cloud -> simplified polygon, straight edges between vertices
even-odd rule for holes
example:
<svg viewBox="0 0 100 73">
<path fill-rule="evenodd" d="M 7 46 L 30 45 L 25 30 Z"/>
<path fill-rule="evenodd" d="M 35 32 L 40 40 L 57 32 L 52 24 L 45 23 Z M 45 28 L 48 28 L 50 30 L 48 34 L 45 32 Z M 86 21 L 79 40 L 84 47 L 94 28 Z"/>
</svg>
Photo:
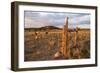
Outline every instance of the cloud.
<svg viewBox="0 0 100 73">
<path fill-rule="evenodd" d="M 25 17 L 25 28 L 37 28 L 45 26 L 50 25 L 49 23 L 50 22 L 46 20 L 46 21 L 42 19 L 31 19 L 27 17 Z"/>
<path fill-rule="evenodd" d="M 45 26 L 55 26 L 61 28 L 64 26 L 65 22 L 65 18 L 68 17 L 69 18 L 68 22 L 69 26 L 68 24 L 69 28 L 75 28 L 76 26 L 77 25 L 82 27 L 87 26 L 87 28 L 90 24 L 90 15 L 89 14 L 81 13 L 66 13 L 68 12 L 65 13 L 61 12 L 63 13 L 55 12 L 39 12 L 29 11 L 25 11 L 25 28 L 37 28 Z"/>
<path fill-rule="evenodd" d="M 90 24 L 90 15 L 85 15 L 81 17 L 79 19 L 80 24 Z"/>
<path fill-rule="evenodd" d="M 73 25 L 74 27 L 80 27 L 80 28 L 84 28 L 85 27 L 85 28 L 89 28 L 90 27 L 90 15 L 83 15 L 75 18 L 71 18 L 69 19 L 69 26 Z M 87 27 L 86 27 L 87 26 Z"/>
</svg>

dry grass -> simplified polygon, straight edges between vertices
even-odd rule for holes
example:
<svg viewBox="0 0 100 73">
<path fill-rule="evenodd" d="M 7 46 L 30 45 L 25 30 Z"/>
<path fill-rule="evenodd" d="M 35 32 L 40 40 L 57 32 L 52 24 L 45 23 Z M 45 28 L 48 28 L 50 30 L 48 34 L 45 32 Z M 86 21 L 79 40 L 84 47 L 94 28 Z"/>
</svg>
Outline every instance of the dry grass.
<svg viewBox="0 0 100 73">
<path fill-rule="evenodd" d="M 40 61 L 45 60 L 54 60 L 54 54 L 60 50 L 61 46 L 62 35 L 61 30 L 51 31 L 48 32 L 44 31 L 40 31 L 34 32 L 36 31 L 31 31 L 25 30 L 24 37 L 25 38 L 24 42 L 25 46 L 24 45 L 25 49 L 25 53 L 24 60 L 27 61 L 37 61 L 42 60 Z M 76 48 L 73 44 L 74 44 L 74 36 L 75 32 L 71 32 L 67 33 L 70 35 L 67 37 L 71 37 L 69 39 L 70 56 L 70 59 L 87 58 L 91 57 L 90 56 L 90 30 L 80 29 L 77 34 L 77 44 Z"/>
<path fill-rule="evenodd" d="M 25 43 L 24 41 L 25 45 L 25 61 L 40 60 L 49 60 L 53 59 L 53 55 L 57 52 L 60 46 L 61 37 L 61 33 L 57 32 L 58 33 L 54 32 L 48 32 L 50 33 L 44 32 L 25 32 Z"/>
</svg>

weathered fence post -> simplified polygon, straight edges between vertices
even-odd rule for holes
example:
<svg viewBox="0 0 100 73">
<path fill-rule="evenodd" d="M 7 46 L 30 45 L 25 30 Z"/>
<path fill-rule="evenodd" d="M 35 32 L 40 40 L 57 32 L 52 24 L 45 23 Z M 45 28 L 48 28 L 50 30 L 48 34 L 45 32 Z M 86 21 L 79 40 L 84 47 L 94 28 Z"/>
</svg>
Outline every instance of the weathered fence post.
<svg viewBox="0 0 100 73">
<path fill-rule="evenodd" d="M 69 47 L 68 34 L 68 17 L 66 17 L 65 22 L 65 23 L 62 33 L 63 31 L 62 38 L 62 50 L 61 51 L 66 59 L 70 58 L 70 51 Z"/>
<path fill-rule="evenodd" d="M 78 39 L 78 30 L 79 32 L 78 27 L 76 27 L 76 47 L 78 54 L 78 58 L 80 58 L 80 49 L 77 45 Z M 78 45 L 79 45 L 79 44 L 78 43 Z"/>
</svg>

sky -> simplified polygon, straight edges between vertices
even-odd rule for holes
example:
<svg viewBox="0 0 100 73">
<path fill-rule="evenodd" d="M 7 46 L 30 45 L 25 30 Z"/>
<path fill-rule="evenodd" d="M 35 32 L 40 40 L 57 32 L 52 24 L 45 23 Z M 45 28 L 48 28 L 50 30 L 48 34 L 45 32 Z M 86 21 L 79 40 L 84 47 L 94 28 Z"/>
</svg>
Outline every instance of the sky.
<svg viewBox="0 0 100 73">
<path fill-rule="evenodd" d="M 24 11 L 24 20 L 25 26 L 24 24 L 25 28 L 38 28 L 46 26 L 53 26 L 61 28 L 63 28 L 63 25 L 64 27 L 66 17 L 68 17 L 68 28 L 77 28 L 75 27 L 84 28 L 90 28 L 90 14 L 86 13 L 78 13 L 64 12 L 44 12 L 40 11 L 42 12 L 38 11 Z"/>
</svg>

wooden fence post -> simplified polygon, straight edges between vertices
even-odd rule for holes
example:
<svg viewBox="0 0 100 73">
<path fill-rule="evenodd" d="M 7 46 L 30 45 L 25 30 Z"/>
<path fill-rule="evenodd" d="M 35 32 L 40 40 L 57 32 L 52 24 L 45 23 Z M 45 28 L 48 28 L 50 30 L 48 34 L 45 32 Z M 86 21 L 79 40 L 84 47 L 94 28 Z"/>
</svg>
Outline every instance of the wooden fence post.
<svg viewBox="0 0 100 73">
<path fill-rule="evenodd" d="M 69 47 L 68 34 L 68 17 L 66 17 L 65 22 L 65 23 L 62 33 L 63 33 L 62 36 L 62 47 L 61 51 L 66 59 L 70 58 L 70 51 Z"/>
</svg>

